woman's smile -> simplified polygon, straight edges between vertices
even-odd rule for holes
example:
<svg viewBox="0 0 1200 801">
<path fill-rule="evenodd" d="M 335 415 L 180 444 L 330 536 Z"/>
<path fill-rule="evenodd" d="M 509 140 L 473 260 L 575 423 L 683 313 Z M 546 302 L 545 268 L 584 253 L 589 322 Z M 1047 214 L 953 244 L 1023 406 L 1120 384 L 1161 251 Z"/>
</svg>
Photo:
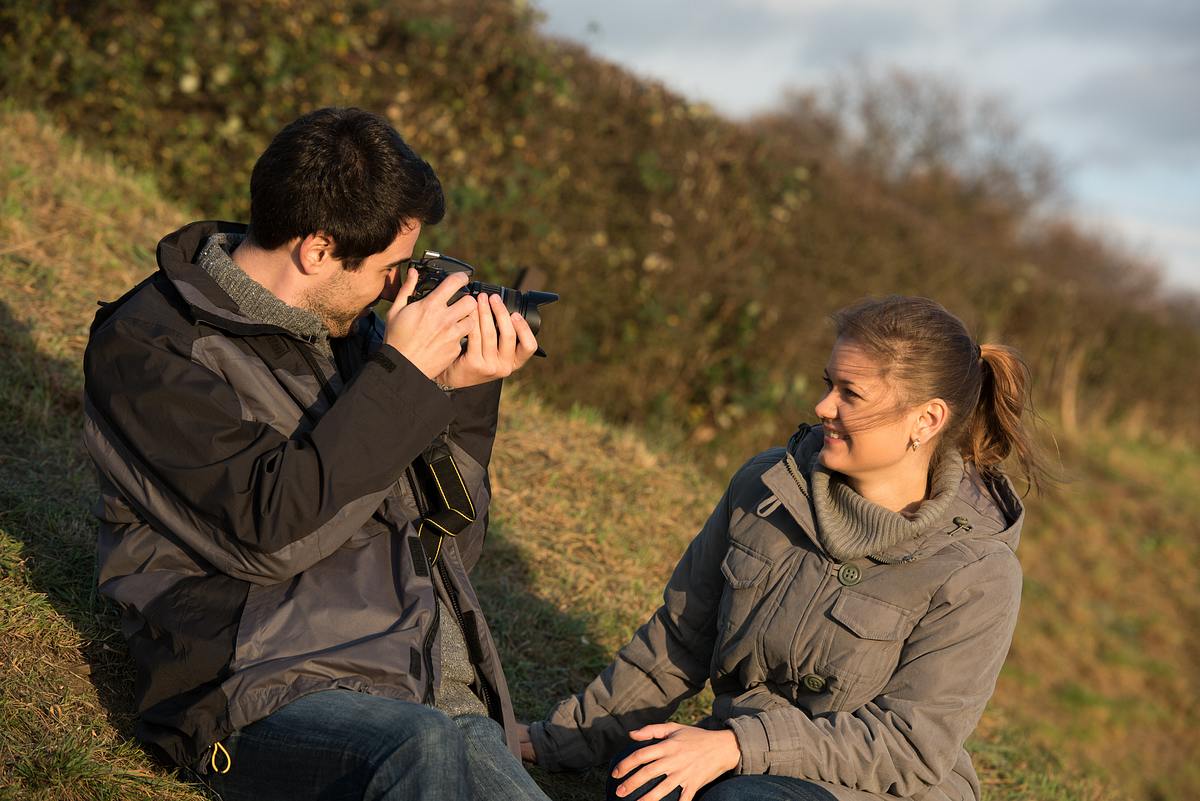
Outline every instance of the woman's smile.
<svg viewBox="0 0 1200 801">
<path fill-rule="evenodd" d="M 823 430 L 826 441 L 834 441 L 845 442 L 850 440 L 849 435 L 832 429 L 827 424 L 823 426 Z"/>
</svg>

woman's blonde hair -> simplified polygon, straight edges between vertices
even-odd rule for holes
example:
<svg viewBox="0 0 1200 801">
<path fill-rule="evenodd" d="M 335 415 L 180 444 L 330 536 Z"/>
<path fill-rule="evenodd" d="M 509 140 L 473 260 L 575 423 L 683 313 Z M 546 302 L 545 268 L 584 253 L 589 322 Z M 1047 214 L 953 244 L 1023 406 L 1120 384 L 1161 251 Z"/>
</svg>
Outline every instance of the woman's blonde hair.
<svg viewBox="0 0 1200 801">
<path fill-rule="evenodd" d="M 962 321 L 930 298 L 894 296 L 864 299 L 831 315 L 838 338 L 853 342 L 878 361 L 904 407 L 910 407 L 933 398 L 942 398 L 950 408 L 950 419 L 942 433 L 938 451 L 955 446 L 966 461 L 973 463 L 981 474 L 1002 473 L 1002 463 L 1011 458 L 1030 486 L 1038 490 L 1051 478 L 1022 418 L 1033 415 L 1030 392 L 1030 373 L 1020 354 L 1013 348 L 997 344 L 976 345 Z"/>
</svg>

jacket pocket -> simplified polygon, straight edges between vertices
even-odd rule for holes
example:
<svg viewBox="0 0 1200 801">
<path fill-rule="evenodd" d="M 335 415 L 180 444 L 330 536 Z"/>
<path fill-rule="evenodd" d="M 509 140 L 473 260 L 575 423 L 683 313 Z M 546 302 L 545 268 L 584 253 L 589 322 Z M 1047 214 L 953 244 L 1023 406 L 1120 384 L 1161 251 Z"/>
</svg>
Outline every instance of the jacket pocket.
<svg viewBox="0 0 1200 801">
<path fill-rule="evenodd" d="M 833 709 L 856 708 L 872 698 L 885 686 L 896 668 L 903 645 L 914 624 L 915 613 L 897 605 L 847 589 L 842 589 L 828 615 L 834 622 L 825 661 L 828 674 L 837 678 L 837 697 L 833 699 Z"/>
<path fill-rule="evenodd" d="M 772 562 L 736 542 L 732 542 L 721 564 L 721 569 L 725 582 L 717 618 L 718 646 L 714 655 L 718 661 L 724 661 L 732 655 L 737 660 L 753 650 L 753 632 L 755 627 L 751 623 L 756 608 L 762 599 L 766 582 Z"/>
<path fill-rule="evenodd" d="M 264 659 L 264 629 L 269 618 L 286 596 L 290 586 L 294 584 L 294 580 L 270 585 L 250 585 L 247 596 L 238 625 L 233 659 L 230 665 L 231 671 L 240 671 Z"/>
</svg>

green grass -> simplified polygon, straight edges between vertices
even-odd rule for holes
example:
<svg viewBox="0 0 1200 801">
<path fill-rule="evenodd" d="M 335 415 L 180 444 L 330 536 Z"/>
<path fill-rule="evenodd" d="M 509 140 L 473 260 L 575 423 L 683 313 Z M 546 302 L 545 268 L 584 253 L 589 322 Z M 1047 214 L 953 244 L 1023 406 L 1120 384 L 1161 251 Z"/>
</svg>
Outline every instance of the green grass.
<svg viewBox="0 0 1200 801">
<path fill-rule="evenodd" d="M 0 218 L 0 639 L 0 798 L 64 801 L 153 798 L 177 801 L 202 797 L 143 754 L 130 739 L 132 694 L 127 659 L 113 613 L 93 592 L 92 478 L 80 444 L 79 360 L 96 297 L 113 297 L 150 269 L 155 238 L 189 217 L 161 201 L 147 182 L 85 157 L 31 114 L 0 113 L 0 149 L 15 156 L 0 174 L 0 198 L 22 197 L 22 213 Z M 1200 788 L 1192 743 L 1197 726 L 1198 546 L 1195 535 L 1200 455 L 1178 444 L 1129 441 L 1118 432 L 1092 432 L 1087 441 L 1065 449 L 1072 482 L 1043 499 L 1033 499 L 1020 553 L 1027 575 L 1021 622 L 995 698 L 971 744 L 990 801 L 1093 801 L 1121 797 L 1174 801 L 1196 797 Z M 519 716 L 539 718 L 560 697 L 582 688 L 654 608 L 674 562 L 722 490 L 689 454 L 605 422 L 601 409 L 554 412 L 534 395 L 536 372 L 507 391 L 494 464 L 494 527 L 476 578 L 503 656 Z M 601 798 L 602 775 L 537 775 L 553 798 L 570 801 Z M 705 711 L 705 697 L 681 708 L 678 719 L 693 720 Z"/>
<path fill-rule="evenodd" d="M 1028 740 L 1013 728 L 1004 728 L 986 737 L 975 736 L 968 741 L 968 746 L 981 777 L 982 794 L 985 801 L 1099 801 L 1110 797 L 1096 780 L 1087 780 L 1071 777 L 1053 751 L 1032 747 Z"/>
</svg>

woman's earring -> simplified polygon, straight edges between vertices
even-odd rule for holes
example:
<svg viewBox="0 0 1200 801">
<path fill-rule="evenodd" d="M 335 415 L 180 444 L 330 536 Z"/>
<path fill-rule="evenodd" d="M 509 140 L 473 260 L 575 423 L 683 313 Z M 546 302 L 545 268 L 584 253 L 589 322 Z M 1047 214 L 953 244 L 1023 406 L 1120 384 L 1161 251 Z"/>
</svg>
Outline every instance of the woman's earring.
<svg viewBox="0 0 1200 801">
<path fill-rule="evenodd" d="M 919 438 L 913 438 L 910 443 L 910 449 L 914 452 L 919 449 L 921 443 Z"/>
</svg>

